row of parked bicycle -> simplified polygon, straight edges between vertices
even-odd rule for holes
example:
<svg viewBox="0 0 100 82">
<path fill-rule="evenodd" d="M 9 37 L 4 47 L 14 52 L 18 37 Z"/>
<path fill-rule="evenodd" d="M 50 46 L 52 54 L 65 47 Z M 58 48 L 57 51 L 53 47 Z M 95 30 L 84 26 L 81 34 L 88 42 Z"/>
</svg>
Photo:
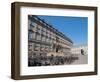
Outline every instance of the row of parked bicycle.
<svg viewBox="0 0 100 82">
<path fill-rule="evenodd" d="M 46 66 L 59 65 L 70 64 L 74 62 L 76 60 L 78 60 L 78 57 L 70 56 L 52 56 L 54 55 L 49 56 L 45 56 L 39 55 L 41 56 L 37 56 L 29 57 L 28 60 L 28 66 Z"/>
</svg>

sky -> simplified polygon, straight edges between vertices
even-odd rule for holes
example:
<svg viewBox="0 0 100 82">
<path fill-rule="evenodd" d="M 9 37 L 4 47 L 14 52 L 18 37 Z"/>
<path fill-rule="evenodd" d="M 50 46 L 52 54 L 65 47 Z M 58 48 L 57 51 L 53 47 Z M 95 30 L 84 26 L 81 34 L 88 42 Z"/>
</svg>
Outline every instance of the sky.
<svg viewBox="0 0 100 82">
<path fill-rule="evenodd" d="M 63 16 L 38 16 L 39 18 L 44 19 L 44 21 L 50 24 L 55 28 L 57 29 L 69 38 L 73 41 L 74 45 L 83 44 L 87 44 L 88 36 L 88 18 L 86 17 L 77 17 Z"/>
</svg>

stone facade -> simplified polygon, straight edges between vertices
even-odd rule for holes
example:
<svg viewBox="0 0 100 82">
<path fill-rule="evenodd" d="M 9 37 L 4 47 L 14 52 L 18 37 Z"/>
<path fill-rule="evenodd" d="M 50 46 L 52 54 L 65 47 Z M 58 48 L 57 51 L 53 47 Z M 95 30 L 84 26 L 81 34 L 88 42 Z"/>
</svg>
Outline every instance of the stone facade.
<svg viewBox="0 0 100 82">
<path fill-rule="evenodd" d="M 75 45 L 77 46 L 73 46 L 71 49 L 71 53 L 73 54 L 80 55 L 88 55 L 88 46 L 86 45 Z"/>
<path fill-rule="evenodd" d="M 56 29 L 51 25 L 47 23 L 42 19 L 41 20 L 38 16 L 32 15 L 28 15 L 28 51 L 29 57 L 31 57 L 35 55 L 50 56 L 52 55 L 57 56 L 65 56 L 71 53 L 71 48 L 73 44 L 72 40 L 71 40 L 62 33 Z"/>
</svg>

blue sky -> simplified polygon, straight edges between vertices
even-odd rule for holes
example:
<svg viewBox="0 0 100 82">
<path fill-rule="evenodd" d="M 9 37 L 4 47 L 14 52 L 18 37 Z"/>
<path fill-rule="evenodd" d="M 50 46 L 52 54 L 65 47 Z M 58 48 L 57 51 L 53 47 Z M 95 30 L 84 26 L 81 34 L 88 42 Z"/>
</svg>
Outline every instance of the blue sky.
<svg viewBox="0 0 100 82">
<path fill-rule="evenodd" d="M 68 37 L 73 41 L 75 45 L 78 44 L 87 44 L 88 32 L 88 18 L 86 17 L 71 17 L 67 16 L 69 17 L 65 16 L 67 17 L 63 16 L 37 16 L 40 18 L 45 20 L 45 22 L 46 22 L 52 25 L 52 26 L 60 31 Z"/>
</svg>

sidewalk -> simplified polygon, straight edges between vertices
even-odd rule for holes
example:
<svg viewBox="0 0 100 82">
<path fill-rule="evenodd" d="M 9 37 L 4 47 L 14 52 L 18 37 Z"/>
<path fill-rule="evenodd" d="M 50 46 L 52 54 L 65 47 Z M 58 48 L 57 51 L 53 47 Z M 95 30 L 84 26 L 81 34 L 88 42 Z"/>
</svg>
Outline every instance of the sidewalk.
<svg viewBox="0 0 100 82">
<path fill-rule="evenodd" d="M 79 59 L 74 61 L 72 64 L 87 64 L 88 62 L 88 56 L 86 55 L 76 55 L 80 58 Z"/>
</svg>

